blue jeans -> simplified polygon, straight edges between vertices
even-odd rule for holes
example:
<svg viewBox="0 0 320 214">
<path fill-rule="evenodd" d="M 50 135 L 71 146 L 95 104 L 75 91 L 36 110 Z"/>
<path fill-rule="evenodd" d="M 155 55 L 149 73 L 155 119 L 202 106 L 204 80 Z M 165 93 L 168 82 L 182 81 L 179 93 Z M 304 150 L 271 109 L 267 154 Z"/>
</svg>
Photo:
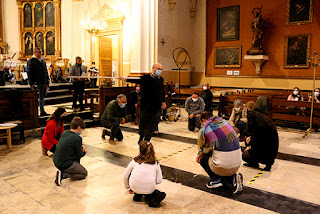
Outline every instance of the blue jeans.
<svg viewBox="0 0 320 214">
<path fill-rule="evenodd" d="M 246 135 L 247 124 L 245 122 L 241 121 L 240 120 L 237 124 L 237 127 L 240 131 L 240 137 L 245 137 Z"/>
<path fill-rule="evenodd" d="M 47 91 L 46 86 L 46 84 L 37 84 L 37 88 L 39 91 L 39 101 L 40 111 L 41 113 L 44 112 L 44 103 L 45 103 L 44 99 L 46 95 Z"/>
</svg>

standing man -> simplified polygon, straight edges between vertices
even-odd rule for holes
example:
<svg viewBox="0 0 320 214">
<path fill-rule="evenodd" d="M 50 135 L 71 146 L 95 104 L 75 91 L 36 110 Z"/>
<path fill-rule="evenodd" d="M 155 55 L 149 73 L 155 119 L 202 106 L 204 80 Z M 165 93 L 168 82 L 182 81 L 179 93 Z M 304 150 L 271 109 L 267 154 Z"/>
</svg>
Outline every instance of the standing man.
<svg viewBox="0 0 320 214">
<path fill-rule="evenodd" d="M 160 117 L 162 110 L 166 108 L 164 86 L 164 79 L 160 76 L 162 72 L 162 65 L 156 62 L 152 67 L 152 71 L 148 74 L 143 76 L 139 79 L 135 79 L 125 80 L 128 82 L 135 83 L 139 83 L 141 87 L 141 93 L 140 114 L 140 118 L 139 133 L 140 137 L 138 143 L 142 141 L 150 141 L 154 131 L 157 122 Z M 126 78 L 120 77 L 120 79 L 124 80 Z"/>
<path fill-rule="evenodd" d="M 92 62 L 92 65 L 90 69 L 89 68 L 90 76 L 94 76 L 94 77 L 98 76 L 99 72 L 99 70 L 100 69 L 96 68 L 95 62 Z M 92 88 L 96 88 L 97 80 L 97 78 L 92 78 L 90 79 L 91 81 L 91 86 Z"/>
<path fill-rule="evenodd" d="M 102 116 L 101 119 L 102 126 L 106 127 L 111 129 L 110 140 L 109 138 L 109 143 L 115 143 L 114 141 L 115 137 L 118 141 L 123 141 L 123 136 L 120 128 L 120 124 L 124 124 L 126 121 L 127 109 L 126 104 L 127 106 L 127 99 L 125 95 L 121 94 L 117 96 L 116 100 L 113 100 L 108 103 Z M 106 131 L 108 130 L 103 130 L 102 134 L 102 138 L 105 139 Z"/>
<path fill-rule="evenodd" d="M 72 79 L 74 92 L 73 95 L 73 111 L 76 112 L 77 104 L 77 100 L 79 96 L 80 111 L 84 111 L 85 109 L 83 105 L 83 97 L 85 86 L 85 79 L 83 78 L 74 78 Z M 86 73 L 86 69 L 85 66 L 82 65 L 82 60 L 80 56 L 76 57 L 76 64 L 75 64 L 71 67 L 70 76 L 77 76 L 81 77 L 82 75 L 82 73 Z"/>
<path fill-rule="evenodd" d="M 46 63 L 43 57 L 42 56 L 42 50 L 39 48 L 35 48 L 33 52 L 34 54 L 31 59 L 28 60 L 27 65 L 27 72 L 29 81 L 32 91 L 34 88 L 36 84 L 38 91 L 39 89 L 39 100 L 40 112 L 40 116 L 45 116 L 49 115 L 45 112 L 44 107 L 44 99 L 46 95 L 47 91 L 49 87 L 49 80 L 47 68 Z"/>
<path fill-rule="evenodd" d="M 85 147 L 82 143 L 82 139 L 80 136 L 82 132 L 85 128 L 85 124 L 83 120 L 79 117 L 74 117 L 70 124 L 70 130 L 66 130 L 62 135 L 56 147 L 56 150 L 53 159 L 55 165 L 58 170 L 57 171 L 55 183 L 59 186 L 61 185 L 61 180 L 63 179 L 70 178 L 74 180 L 80 180 L 86 178 L 88 173 L 86 169 L 80 164 L 80 159 L 85 155 L 87 151 Z"/>
<path fill-rule="evenodd" d="M 200 97 L 198 92 L 193 92 L 192 96 L 188 98 L 187 99 L 185 103 L 185 108 L 188 114 L 188 127 L 189 131 L 194 131 L 196 127 L 197 128 L 200 129 L 201 127 L 200 115 L 204 112 L 205 107 L 203 99 Z"/>
</svg>

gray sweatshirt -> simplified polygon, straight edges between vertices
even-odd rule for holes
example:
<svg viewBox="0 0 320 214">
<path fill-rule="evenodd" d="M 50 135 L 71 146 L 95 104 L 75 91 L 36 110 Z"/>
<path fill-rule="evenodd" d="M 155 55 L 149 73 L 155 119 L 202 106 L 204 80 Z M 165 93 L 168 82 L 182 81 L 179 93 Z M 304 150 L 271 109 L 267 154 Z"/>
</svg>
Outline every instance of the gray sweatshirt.
<svg viewBox="0 0 320 214">
<path fill-rule="evenodd" d="M 185 103 L 185 108 L 189 115 L 191 114 L 195 114 L 194 115 L 203 113 L 205 108 L 203 99 L 200 96 L 196 103 L 192 99 L 192 97 L 190 97 L 188 98 L 187 99 Z"/>
</svg>

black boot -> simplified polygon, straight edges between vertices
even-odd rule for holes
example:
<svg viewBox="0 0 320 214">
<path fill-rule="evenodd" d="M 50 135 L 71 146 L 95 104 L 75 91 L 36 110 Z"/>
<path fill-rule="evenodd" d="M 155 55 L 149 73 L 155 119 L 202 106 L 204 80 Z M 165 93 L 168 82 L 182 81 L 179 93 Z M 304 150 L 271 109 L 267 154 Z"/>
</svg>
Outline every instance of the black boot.
<svg viewBox="0 0 320 214">
<path fill-rule="evenodd" d="M 153 195 L 152 199 L 150 199 L 148 205 L 149 203 L 149 207 L 159 207 L 161 202 L 162 201 L 163 201 L 166 196 L 166 193 L 158 191 L 159 190 L 155 190 L 155 192 L 151 194 Z"/>
<path fill-rule="evenodd" d="M 141 194 L 136 194 L 135 192 L 133 199 L 135 202 L 141 202 L 142 198 L 143 195 Z"/>
</svg>

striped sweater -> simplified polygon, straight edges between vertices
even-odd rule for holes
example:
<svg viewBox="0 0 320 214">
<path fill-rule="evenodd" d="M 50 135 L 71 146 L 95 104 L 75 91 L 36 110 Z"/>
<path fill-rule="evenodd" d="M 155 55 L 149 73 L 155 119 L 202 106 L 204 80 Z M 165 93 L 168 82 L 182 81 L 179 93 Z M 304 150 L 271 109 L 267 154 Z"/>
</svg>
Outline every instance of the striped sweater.
<svg viewBox="0 0 320 214">
<path fill-rule="evenodd" d="M 238 138 L 236 133 L 231 125 L 227 121 L 220 117 L 212 117 L 206 122 L 202 128 L 199 133 L 198 143 L 199 151 L 205 153 L 213 152 L 212 157 L 214 166 L 219 168 L 230 169 L 235 168 L 240 166 L 242 161 L 241 155 L 241 151 Z"/>
</svg>

